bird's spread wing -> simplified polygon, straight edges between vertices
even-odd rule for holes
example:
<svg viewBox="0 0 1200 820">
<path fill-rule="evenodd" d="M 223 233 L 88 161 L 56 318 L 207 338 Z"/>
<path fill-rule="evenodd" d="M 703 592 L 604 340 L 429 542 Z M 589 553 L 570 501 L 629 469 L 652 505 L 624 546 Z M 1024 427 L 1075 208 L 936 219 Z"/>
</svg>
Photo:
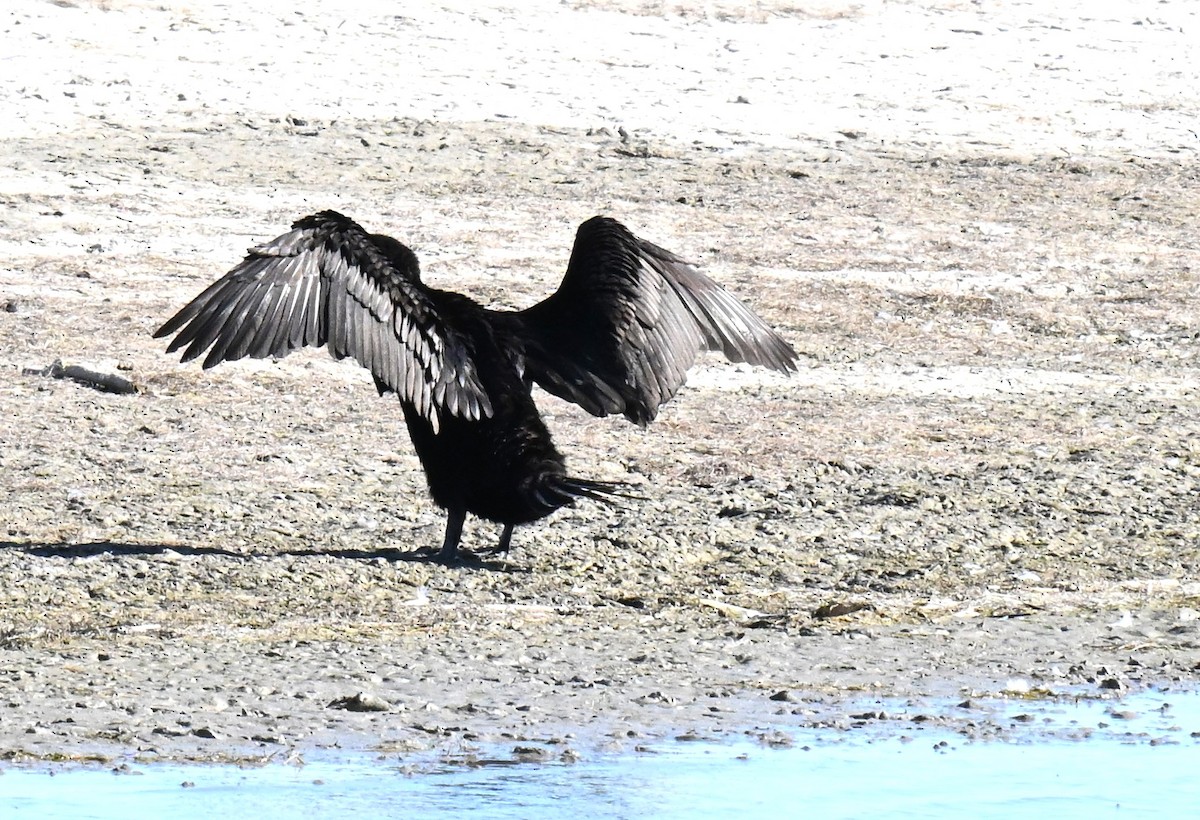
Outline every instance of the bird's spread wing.
<svg viewBox="0 0 1200 820">
<path fill-rule="evenodd" d="M 190 361 L 208 349 L 203 367 L 247 357 L 281 357 L 300 347 L 328 345 L 334 358 L 352 357 L 372 373 L 380 389 L 390 389 L 417 408 L 436 428 L 441 410 L 470 419 L 490 415 L 492 407 L 480 383 L 467 341 L 443 322 L 427 290 L 420 282 L 416 256 L 392 238 L 369 234 L 352 220 L 330 210 L 299 220 L 288 233 L 250 250 L 244 261 L 205 290 L 154 333 L 156 338 L 178 333 L 167 348 L 170 353 L 186 346 L 181 361 Z"/>
<path fill-rule="evenodd" d="M 787 342 L 730 293 L 679 257 L 637 237 L 617 221 L 596 216 L 579 227 L 566 274 L 556 293 L 521 313 L 528 337 L 526 373 L 549 392 L 576 403 L 595 415 L 619 413 L 642 425 L 653 419 L 659 407 L 677 392 L 700 350 L 718 350 L 733 362 L 746 362 L 786 372 L 795 370 L 796 353 Z"/>
</svg>

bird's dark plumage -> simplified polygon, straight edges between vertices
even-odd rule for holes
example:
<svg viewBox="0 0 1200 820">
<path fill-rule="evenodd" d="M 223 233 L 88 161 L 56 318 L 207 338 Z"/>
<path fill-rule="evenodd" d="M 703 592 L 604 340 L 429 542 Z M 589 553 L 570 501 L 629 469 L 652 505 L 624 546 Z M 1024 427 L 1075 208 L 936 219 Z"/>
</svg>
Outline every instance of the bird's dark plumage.
<svg viewBox="0 0 1200 820">
<path fill-rule="evenodd" d="M 246 357 L 281 357 L 299 347 L 327 345 L 335 358 L 352 357 L 370 371 L 380 392 L 396 392 L 434 501 L 449 513 L 440 559 L 454 561 L 466 512 L 504 524 L 500 549 L 507 550 L 514 525 L 535 521 L 580 497 L 603 500 L 620 492 L 620 485 L 570 477 L 531 398 L 532 382 L 598 416 L 620 413 L 644 426 L 677 391 L 700 350 L 720 350 L 728 359 L 791 372 L 797 356 L 787 343 L 737 299 L 679 257 L 637 237 L 615 220 L 596 216 L 580 225 L 564 279 L 555 294 L 523 311 L 492 311 L 461 295 L 424 286 L 415 254 L 391 237 L 370 234 L 342 214 L 326 211 L 298 220 L 290 232 L 251 250 L 243 262 L 209 287 L 155 332 L 156 338 L 175 334 L 167 352 L 184 349 L 183 362 L 207 352 L 203 367 Z"/>
</svg>

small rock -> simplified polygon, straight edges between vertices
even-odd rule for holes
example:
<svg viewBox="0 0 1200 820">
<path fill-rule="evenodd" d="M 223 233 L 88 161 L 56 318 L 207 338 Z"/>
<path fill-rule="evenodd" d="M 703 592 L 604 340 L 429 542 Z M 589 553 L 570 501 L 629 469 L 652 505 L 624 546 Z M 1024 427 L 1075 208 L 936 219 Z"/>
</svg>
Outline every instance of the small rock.
<svg viewBox="0 0 1200 820">
<path fill-rule="evenodd" d="M 513 750 L 513 754 L 515 758 L 523 762 L 540 762 L 548 760 L 550 756 L 549 750 L 540 747 L 526 746 L 516 746 Z"/>
<path fill-rule="evenodd" d="M 818 607 L 813 613 L 814 618 L 825 619 L 840 617 L 858 612 L 862 610 L 871 608 L 869 603 L 845 601 L 826 604 Z"/>
<path fill-rule="evenodd" d="M 353 696 L 336 699 L 328 704 L 327 708 L 343 709 L 356 712 L 383 712 L 390 711 L 392 707 L 389 702 L 377 696 L 361 692 Z"/>
<path fill-rule="evenodd" d="M 794 744 L 794 739 L 789 735 L 783 732 L 777 731 L 770 733 L 764 733 L 759 736 L 759 741 L 764 745 L 770 748 L 791 748 Z"/>
</svg>

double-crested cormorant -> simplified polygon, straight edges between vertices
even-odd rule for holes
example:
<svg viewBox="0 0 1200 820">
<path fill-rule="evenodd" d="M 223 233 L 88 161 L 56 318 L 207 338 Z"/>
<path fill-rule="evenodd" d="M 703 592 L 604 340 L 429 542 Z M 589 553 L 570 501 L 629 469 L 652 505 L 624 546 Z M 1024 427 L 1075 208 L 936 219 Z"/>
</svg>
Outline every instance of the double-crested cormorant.
<svg viewBox="0 0 1200 820">
<path fill-rule="evenodd" d="M 582 496 L 602 500 L 621 491 L 619 484 L 570 477 L 531 396 L 532 382 L 598 416 L 619 413 L 644 426 L 683 384 L 699 350 L 720 350 L 730 360 L 794 372 L 796 353 L 785 341 L 737 299 L 679 257 L 636 236 L 616 220 L 596 216 L 580 225 L 564 279 L 555 293 L 524 311 L 487 310 L 463 295 L 427 287 L 421 282 L 416 254 L 392 237 L 370 233 L 340 213 L 325 211 L 296 221 L 291 231 L 251 250 L 243 262 L 200 294 L 155 332 L 155 338 L 177 333 L 166 351 L 182 349 L 185 363 L 208 350 L 203 368 L 245 357 L 282 357 L 298 347 L 327 345 L 334 359 L 351 357 L 371 372 L 380 393 L 396 392 L 433 500 L 449 513 L 445 538 L 437 559 L 454 562 L 467 512 L 503 524 L 498 550 L 507 551 L 514 526 L 535 521 Z"/>
</svg>

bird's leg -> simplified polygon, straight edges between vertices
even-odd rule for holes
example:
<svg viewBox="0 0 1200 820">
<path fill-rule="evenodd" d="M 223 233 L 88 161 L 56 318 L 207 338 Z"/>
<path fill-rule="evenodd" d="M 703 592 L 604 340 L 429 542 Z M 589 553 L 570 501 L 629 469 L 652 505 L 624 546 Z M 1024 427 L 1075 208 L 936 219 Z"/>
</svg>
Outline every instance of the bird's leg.
<svg viewBox="0 0 1200 820">
<path fill-rule="evenodd" d="M 514 528 L 514 524 L 505 524 L 499 541 L 496 546 L 482 549 L 478 552 L 494 555 L 499 553 L 508 554 Z"/>
<path fill-rule="evenodd" d="M 514 528 L 514 524 L 508 523 L 504 525 L 499 543 L 495 551 L 502 553 L 506 556 L 509 554 L 511 540 Z"/>
<path fill-rule="evenodd" d="M 459 557 L 458 548 L 466 515 L 465 510 L 458 508 L 453 508 L 448 511 L 447 523 L 445 537 L 442 547 L 437 557 L 438 561 L 445 564 L 453 564 L 457 562 Z"/>
</svg>

